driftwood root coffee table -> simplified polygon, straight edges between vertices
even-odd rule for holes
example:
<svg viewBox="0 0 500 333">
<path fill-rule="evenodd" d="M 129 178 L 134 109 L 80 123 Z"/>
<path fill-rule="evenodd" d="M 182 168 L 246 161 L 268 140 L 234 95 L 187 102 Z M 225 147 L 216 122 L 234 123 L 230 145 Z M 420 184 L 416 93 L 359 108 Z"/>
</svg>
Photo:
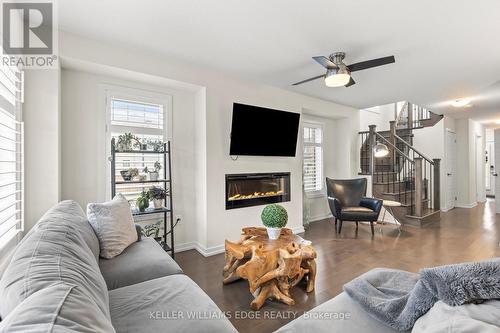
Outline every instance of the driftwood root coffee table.
<svg viewBox="0 0 500 333">
<path fill-rule="evenodd" d="M 279 239 L 275 240 L 269 239 L 265 228 L 251 227 L 245 228 L 239 241 L 235 243 L 225 240 L 225 252 L 226 264 L 223 269 L 224 285 L 242 278 L 248 280 L 250 291 L 254 297 L 250 307 L 255 310 L 259 310 L 269 297 L 290 305 L 296 304 L 290 294 L 290 289 L 296 285 L 304 278 L 307 282 L 306 292 L 310 292 L 314 290 L 316 270 L 316 252 L 309 242 L 292 233 L 291 229 L 283 228 Z"/>
</svg>

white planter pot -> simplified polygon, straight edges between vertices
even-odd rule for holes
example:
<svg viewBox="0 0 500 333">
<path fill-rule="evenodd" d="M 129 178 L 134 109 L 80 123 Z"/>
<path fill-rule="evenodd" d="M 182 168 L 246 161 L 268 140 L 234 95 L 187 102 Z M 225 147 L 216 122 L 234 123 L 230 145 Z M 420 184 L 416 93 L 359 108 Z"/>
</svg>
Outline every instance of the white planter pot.
<svg viewBox="0 0 500 333">
<path fill-rule="evenodd" d="M 274 240 L 278 239 L 280 235 L 281 231 L 282 228 L 272 228 L 266 227 L 267 231 L 267 232 L 269 239 Z"/>
<path fill-rule="evenodd" d="M 151 181 L 155 181 L 158 180 L 158 176 L 159 176 L 158 172 L 150 172 L 149 175 L 149 177 Z"/>
<path fill-rule="evenodd" d="M 154 207 L 156 209 L 163 208 L 163 199 L 153 199 Z"/>
</svg>

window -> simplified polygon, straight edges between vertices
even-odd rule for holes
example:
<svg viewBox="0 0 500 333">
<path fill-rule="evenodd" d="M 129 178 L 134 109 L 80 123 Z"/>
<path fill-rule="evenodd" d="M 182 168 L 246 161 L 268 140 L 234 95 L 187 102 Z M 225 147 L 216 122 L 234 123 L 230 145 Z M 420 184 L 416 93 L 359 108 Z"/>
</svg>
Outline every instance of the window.
<svg viewBox="0 0 500 333">
<path fill-rule="evenodd" d="M 304 192 L 311 194 L 322 194 L 324 186 L 323 171 L 323 130 L 321 125 L 306 123 L 303 127 L 303 172 Z"/>
<path fill-rule="evenodd" d="M 132 144 L 144 144 L 150 142 L 163 142 L 169 139 L 171 133 L 170 126 L 171 123 L 168 110 L 171 110 L 171 100 L 170 96 L 160 95 L 130 89 L 120 89 L 107 91 L 108 126 L 107 145 L 107 152 L 109 157 L 111 137 L 118 141 L 119 136 L 125 133 L 131 133 L 137 140 Z M 152 154 L 119 154 L 117 157 L 115 175 L 116 180 L 122 180 L 120 171 L 131 168 L 137 168 L 141 174 L 143 170 L 146 166 L 150 170 L 154 169 L 154 165 L 158 160 L 164 169 L 163 156 Z M 132 202 L 143 190 L 147 190 L 152 184 L 129 184 L 120 186 L 120 193 L 124 194 L 128 200 Z M 108 176 L 107 184 L 109 191 L 106 193 L 111 194 L 109 186 L 110 180 Z"/>
<path fill-rule="evenodd" d="M 0 249 L 12 240 L 19 232 L 23 231 L 23 159 L 23 124 L 21 120 L 21 109 L 23 78 L 22 72 L 14 68 L 0 65 Z"/>
</svg>

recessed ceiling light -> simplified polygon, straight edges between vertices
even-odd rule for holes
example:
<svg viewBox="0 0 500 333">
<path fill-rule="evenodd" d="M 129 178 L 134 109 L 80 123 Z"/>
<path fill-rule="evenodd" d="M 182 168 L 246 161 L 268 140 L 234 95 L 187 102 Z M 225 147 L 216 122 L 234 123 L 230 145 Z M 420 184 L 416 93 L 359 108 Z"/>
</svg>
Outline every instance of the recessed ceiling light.
<svg viewBox="0 0 500 333">
<path fill-rule="evenodd" d="M 471 100 L 469 98 L 465 98 L 463 99 L 458 99 L 451 102 L 451 105 L 455 107 L 465 107 L 470 104 Z"/>
</svg>

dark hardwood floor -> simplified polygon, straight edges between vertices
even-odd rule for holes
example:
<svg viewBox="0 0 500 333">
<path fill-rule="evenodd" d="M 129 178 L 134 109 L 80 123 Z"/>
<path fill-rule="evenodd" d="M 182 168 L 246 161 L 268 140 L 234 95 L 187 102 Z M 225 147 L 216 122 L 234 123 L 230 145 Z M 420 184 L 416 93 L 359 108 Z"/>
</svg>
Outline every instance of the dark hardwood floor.
<svg viewBox="0 0 500 333">
<path fill-rule="evenodd" d="M 354 223 L 344 223 L 341 236 L 335 233 L 332 220 L 325 220 L 311 224 L 310 228 L 301 236 L 313 242 L 318 254 L 317 264 L 318 270 L 315 291 L 307 295 L 302 286 L 295 287 L 292 292 L 297 304 L 291 307 L 274 301 L 267 301 L 260 311 L 254 312 L 250 309 L 251 296 L 249 292 L 247 282 L 241 280 L 229 285 L 222 286 L 222 270 L 224 263 L 224 254 L 205 258 L 194 250 L 177 254 L 176 259 L 186 274 L 192 278 L 214 301 L 223 311 L 227 311 L 234 316 L 230 320 L 240 332 L 271 332 L 307 311 L 339 294 L 344 284 L 359 275 L 375 267 L 388 267 L 417 272 L 420 268 L 469 261 L 475 261 L 499 256 L 500 215 L 495 215 L 495 201 L 490 200 L 471 209 L 457 208 L 441 215 L 441 222 L 432 224 L 421 229 L 406 226 L 400 234 L 396 226 L 389 224 L 376 226 L 376 234 L 372 239 L 369 225 L 360 225 L 357 235 Z M 235 314 L 252 316 L 258 318 L 234 318 Z M 263 319 L 271 316 L 280 316 L 288 318 Z"/>
</svg>

